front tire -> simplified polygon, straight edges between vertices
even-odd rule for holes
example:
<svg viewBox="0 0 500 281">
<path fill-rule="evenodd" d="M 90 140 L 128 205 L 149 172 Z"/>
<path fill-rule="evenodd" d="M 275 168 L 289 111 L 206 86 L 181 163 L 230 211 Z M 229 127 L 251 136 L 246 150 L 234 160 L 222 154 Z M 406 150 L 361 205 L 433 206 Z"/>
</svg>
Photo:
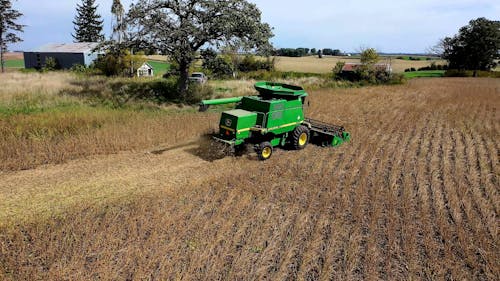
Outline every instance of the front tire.
<svg viewBox="0 0 500 281">
<path fill-rule="evenodd" d="M 300 150 L 305 148 L 309 142 L 310 138 L 310 133 L 309 129 L 305 126 L 301 125 L 301 126 L 296 127 L 292 133 L 292 147 L 297 150 Z"/>
<path fill-rule="evenodd" d="M 271 144 L 268 142 L 263 142 L 259 144 L 256 150 L 259 160 L 263 161 L 267 160 L 271 157 L 273 152 L 273 148 Z"/>
</svg>

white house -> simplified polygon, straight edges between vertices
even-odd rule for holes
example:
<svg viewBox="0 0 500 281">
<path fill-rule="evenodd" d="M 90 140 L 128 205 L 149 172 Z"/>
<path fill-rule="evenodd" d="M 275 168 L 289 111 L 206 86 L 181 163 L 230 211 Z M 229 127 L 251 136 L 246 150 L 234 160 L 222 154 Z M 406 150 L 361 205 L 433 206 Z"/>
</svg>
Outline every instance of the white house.
<svg viewBox="0 0 500 281">
<path fill-rule="evenodd" d="M 151 65 L 146 62 L 141 66 L 141 67 L 137 69 L 137 76 L 140 77 L 153 77 L 154 75 L 154 69 Z"/>
</svg>

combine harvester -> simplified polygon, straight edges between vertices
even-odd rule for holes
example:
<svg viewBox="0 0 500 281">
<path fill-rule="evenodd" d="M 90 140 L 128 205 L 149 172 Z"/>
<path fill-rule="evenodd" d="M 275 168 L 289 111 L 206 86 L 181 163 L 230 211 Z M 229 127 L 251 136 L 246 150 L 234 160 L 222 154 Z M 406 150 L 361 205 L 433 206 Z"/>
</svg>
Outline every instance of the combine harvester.
<svg viewBox="0 0 500 281">
<path fill-rule="evenodd" d="M 234 152 L 243 151 L 248 144 L 252 144 L 260 160 L 266 160 L 270 158 L 275 147 L 288 147 L 299 150 L 304 148 L 309 142 L 324 146 L 337 146 L 350 140 L 350 134 L 341 126 L 333 125 L 304 117 L 304 110 L 305 100 L 308 95 L 302 87 L 278 83 L 266 82 L 259 82 L 255 84 L 255 89 L 259 92 L 259 96 L 251 96 L 209 100 L 202 101 L 200 105 L 200 111 L 206 111 L 209 106 L 237 103 L 236 108 L 222 113 L 219 128 L 219 133 L 212 137 L 216 141 L 230 146 Z"/>
</svg>

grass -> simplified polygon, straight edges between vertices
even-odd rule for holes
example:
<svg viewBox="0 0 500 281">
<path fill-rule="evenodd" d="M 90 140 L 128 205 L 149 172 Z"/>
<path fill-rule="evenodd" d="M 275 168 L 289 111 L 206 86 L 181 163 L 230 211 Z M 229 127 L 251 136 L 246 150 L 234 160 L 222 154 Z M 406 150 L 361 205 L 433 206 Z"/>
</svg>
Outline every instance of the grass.
<svg viewBox="0 0 500 281">
<path fill-rule="evenodd" d="M 155 76 L 161 77 L 162 76 L 168 71 L 170 70 L 170 64 L 169 64 L 165 62 L 153 60 L 148 60 L 147 62 L 153 67 Z"/>
<path fill-rule="evenodd" d="M 22 59 L 15 59 L 11 60 L 6 60 L 5 63 L 5 67 L 10 68 L 24 68 L 24 60 Z"/>
<path fill-rule="evenodd" d="M 426 71 L 418 71 L 406 72 L 404 73 L 404 77 L 409 79 L 414 78 L 433 77 L 443 77 L 445 72 L 447 72 L 444 70 L 430 70 Z"/>
<path fill-rule="evenodd" d="M 0 280 L 169 280 L 173 279 L 192 280 L 362 280 L 369 279 L 400 280 L 498 280 L 500 252 L 498 248 L 498 135 L 500 131 L 498 78 L 411 79 L 406 85 L 311 91 L 307 116 L 345 126 L 353 137 L 351 142 L 334 149 L 311 146 L 299 151 L 276 150 L 270 161 L 258 162 L 254 154 L 208 162 L 199 153 L 197 142 L 185 146 L 186 140 L 196 138 L 202 130 L 209 131 L 217 127 L 218 115 L 186 112 L 164 117 L 164 113 L 154 113 L 151 120 L 127 111 L 114 122 L 102 124 L 106 127 L 96 145 L 140 142 L 135 151 L 90 158 L 24 171 L 0 173 Z M 147 147 L 153 143 L 142 140 L 139 136 L 155 139 L 156 133 L 173 145 L 178 138 L 176 147 L 162 146 L 160 150 Z M 72 150 L 80 149 L 81 139 L 73 137 Z M 166 135 L 161 126 L 174 130 Z M 48 83 L 32 79 L 39 86 Z M 45 148 L 59 151 L 53 144 Z M 104 122 L 114 117 L 103 115 Z M 137 126 L 129 125 L 138 118 Z"/>
<path fill-rule="evenodd" d="M 100 92 L 108 90 L 103 82 L 98 79 L 82 82 L 85 78 L 74 76 L 69 73 L 28 74 L 16 73 L 7 73 L 2 75 L 2 81 L 5 86 L 0 89 L 0 160 L 0 171 L 26 169 L 32 168 L 43 164 L 65 162 L 69 160 L 99 154 L 107 154 L 161 144 L 173 145 L 190 137 L 200 136 L 207 131 L 207 124 L 189 115 L 196 110 L 192 107 L 162 106 L 146 102 L 124 102 L 120 107 L 108 100 L 94 97 L 91 92 Z M 189 122 L 197 122 L 196 131 L 182 131 L 182 123 Z"/>
</svg>

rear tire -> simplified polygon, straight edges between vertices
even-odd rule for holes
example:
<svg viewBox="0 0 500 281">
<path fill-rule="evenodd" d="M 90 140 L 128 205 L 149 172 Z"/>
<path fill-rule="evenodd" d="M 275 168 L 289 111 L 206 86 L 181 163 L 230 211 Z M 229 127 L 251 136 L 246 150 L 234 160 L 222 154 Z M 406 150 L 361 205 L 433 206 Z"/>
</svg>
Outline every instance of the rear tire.
<svg viewBox="0 0 500 281">
<path fill-rule="evenodd" d="M 309 142 L 310 138 L 310 133 L 309 129 L 305 126 L 301 125 L 301 126 L 296 127 L 292 133 L 291 138 L 291 143 L 293 148 L 297 150 L 300 150 L 305 148 Z"/>
<path fill-rule="evenodd" d="M 266 141 L 259 144 L 256 150 L 259 160 L 263 161 L 267 160 L 271 157 L 273 152 L 273 148 L 271 144 L 270 143 Z"/>
</svg>

